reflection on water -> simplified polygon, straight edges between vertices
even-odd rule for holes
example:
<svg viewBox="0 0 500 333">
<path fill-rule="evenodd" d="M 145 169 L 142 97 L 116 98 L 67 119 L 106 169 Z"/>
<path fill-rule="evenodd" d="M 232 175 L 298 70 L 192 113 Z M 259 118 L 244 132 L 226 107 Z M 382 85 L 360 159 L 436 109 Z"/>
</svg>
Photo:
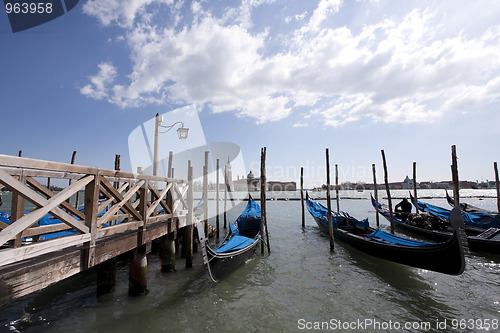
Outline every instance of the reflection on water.
<svg viewBox="0 0 500 333">
<path fill-rule="evenodd" d="M 500 319 L 500 298 L 498 291 L 500 280 L 500 256 L 468 254 L 466 271 L 460 276 L 451 276 L 409 267 L 374 258 L 346 245 L 336 242 L 334 252 L 329 251 L 329 239 L 321 234 L 310 216 L 306 215 L 306 227 L 301 229 L 301 204 L 296 201 L 276 201 L 267 203 L 270 236 L 271 254 L 260 255 L 260 251 L 242 267 L 218 283 L 211 283 L 198 252 L 192 269 L 184 270 L 184 259 L 178 259 L 176 273 L 161 273 L 159 259 L 153 255 L 149 257 L 149 293 L 142 297 L 128 297 L 128 265 L 124 264 L 118 268 L 118 281 L 114 293 L 95 298 L 95 273 L 78 276 L 4 307 L 0 311 L 0 331 L 11 332 L 153 332 L 233 332 L 237 330 L 248 332 L 297 332 L 299 320 L 325 322 L 332 320 L 351 321 L 371 319 L 383 322 L 428 322 L 435 326 L 438 321 L 469 318 Z M 374 225 L 375 213 L 367 200 L 346 199 L 341 201 L 341 208 L 357 218 L 368 218 Z M 475 205 L 485 202 L 494 208 L 496 200 L 471 198 L 470 203 Z M 228 219 L 232 221 L 240 213 L 239 209 L 228 212 Z M 445 204 L 444 199 L 432 199 L 430 203 Z M 382 228 L 388 228 L 388 222 L 381 218 Z M 215 202 L 211 200 L 209 209 L 215 209 Z"/>
</svg>

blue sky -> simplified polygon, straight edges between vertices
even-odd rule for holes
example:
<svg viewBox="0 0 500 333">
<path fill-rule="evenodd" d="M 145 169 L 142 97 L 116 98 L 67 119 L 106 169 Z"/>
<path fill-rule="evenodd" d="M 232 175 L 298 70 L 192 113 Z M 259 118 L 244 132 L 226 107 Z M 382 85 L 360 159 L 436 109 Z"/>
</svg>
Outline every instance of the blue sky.
<svg viewBox="0 0 500 333">
<path fill-rule="evenodd" d="M 305 167 L 306 183 L 311 186 L 324 182 L 324 149 L 330 147 L 331 163 L 339 165 L 341 182 L 346 180 L 372 182 L 371 164 L 376 163 L 380 183 L 383 179 L 380 149 L 384 149 L 388 160 L 390 181 L 399 181 L 412 174 L 412 162 L 418 162 L 417 180 L 450 180 L 451 145 L 457 145 L 461 180 L 494 179 L 493 162 L 500 160 L 500 135 L 497 127 L 500 122 L 500 1 L 313 1 L 251 0 L 247 1 L 103 0 L 82 0 L 72 11 L 50 22 L 22 32 L 12 33 L 5 13 L 0 13 L 0 101 L 2 116 L 2 154 L 16 155 L 20 149 L 25 157 L 69 162 L 73 150 L 78 150 L 76 163 L 112 169 L 115 153 L 122 156 L 122 169 L 131 170 L 127 138 L 133 130 L 159 113 L 190 105 L 196 106 L 207 142 L 232 142 L 240 146 L 248 172 L 260 161 L 260 147 L 267 147 L 268 179 L 298 180 L 301 165 Z"/>
</svg>

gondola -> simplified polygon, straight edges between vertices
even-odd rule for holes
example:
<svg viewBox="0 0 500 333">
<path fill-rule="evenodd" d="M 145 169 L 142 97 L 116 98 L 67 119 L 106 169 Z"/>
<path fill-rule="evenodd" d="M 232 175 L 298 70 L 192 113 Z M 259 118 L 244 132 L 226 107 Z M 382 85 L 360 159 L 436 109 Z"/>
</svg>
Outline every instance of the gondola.
<svg viewBox="0 0 500 333">
<path fill-rule="evenodd" d="M 335 240 L 339 240 L 352 246 L 363 252 L 383 259 L 414 267 L 452 275 L 460 275 L 465 269 L 464 250 L 463 223 L 459 209 L 453 211 L 452 222 L 455 230 L 451 237 L 444 242 L 434 243 L 422 242 L 393 235 L 382 230 L 369 227 L 368 220 L 359 221 L 345 212 L 332 212 L 332 223 Z M 307 197 L 306 204 L 309 211 L 323 232 L 328 232 L 328 218 L 327 208 L 316 202 L 311 200 Z"/>
<path fill-rule="evenodd" d="M 474 227 L 483 229 L 496 228 L 500 228 L 500 217 L 497 215 L 493 215 L 483 212 L 462 212 L 463 220 L 467 228 Z M 410 193 L 410 198 L 413 205 L 417 207 L 420 211 L 424 211 L 429 213 L 434 216 L 441 218 L 445 220 L 449 220 L 450 210 L 416 200 Z"/>
<path fill-rule="evenodd" d="M 213 249 L 206 243 L 206 251 L 208 263 L 207 267 L 212 280 L 217 281 L 236 269 L 253 255 L 260 243 L 261 213 L 260 206 L 249 196 L 248 204 L 244 210 L 234 223 L 229 222 L 230 232 L 219 246 Z"/>
<path fill-rule="evenodd" d="M 462 210 L 462 212 L 468 212 L 466 213 L 475 212 L 482 212 L 493 215 L 497 215 L 498 213 L 488 210 L 471 205 L 467 203 L 460 203 L 460 206 Z M 453 198 L 451 198 L 446 190 L 445 189 L 446 194 L 446 198 L 448 203 L 451 207 L 454 207 L 455 205 Z"/>
<path fill-rule="evenodd" d="M 437 241 L 444 241 L 450 238 L 453 234 L 453 230 L 451 226 L 448 222 L 433 216 L 427 217 L 423 214 L 410 214 L 408 218 L 404 221 L 395 216 L 393 217 L 396 227 L 411 233 L 424 236 Z M 465 232 L 469 250 L 486 252 L 496 254 L 500 254 L 500 229 L 491 228 L 487 230 L 475 228 L 468 228 L 466 225 Z M 371 195 L 371 201 L 374 208 L 390 222 L 390 214 L 388 208 L 378 202 Z"/>
</svg>

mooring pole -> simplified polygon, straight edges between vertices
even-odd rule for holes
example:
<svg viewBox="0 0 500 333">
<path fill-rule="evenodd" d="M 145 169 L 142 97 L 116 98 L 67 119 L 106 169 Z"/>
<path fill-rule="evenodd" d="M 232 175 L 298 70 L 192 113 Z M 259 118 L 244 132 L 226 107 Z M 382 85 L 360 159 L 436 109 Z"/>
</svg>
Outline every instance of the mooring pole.
<svg viewBox="0 0 500 333">
<path fill-rule="evenodd" d="M 191 162 L 189 159 L 188 164 L 188 186 L 187 199 L 188 207 L 186 227 L 186 231 L 185 236 L 187 241 L 186 254 L 186 268 L 191 268 L 193 265 L 193 205 L 194 202 L 193 197 L 193 167 L 191 166 Z"/>
<path fill-rule="evenodd" d="M 326 148 L 326 160 L 327 192 L 327 209 L 329 228 L 330 250 L 334 250 L 334 236 L 333 232 L 332 213 L 331 209 L 330 192 L 330 169 L 329 154 L 329 150 L 330 149 Z"/>
<path fill-rule="evenodd" d="M 379 204 L 378 197 L 378 188 L 376 178 L 376 171 L 375 164 L 372 164 L 373 181 L 374 187 L 374 192 L 375 200 L 377 205 Z M 379 216 L 379 212 L 377 208 L 376 210 L 376 221 L 377 229 L 378 229 L 380 225 Z"/>
<path fill-rule="evenodd" d="M 418 203 L 418 199 L 417 194 L 417 188 L 416 171 L 416 162 L 413 162 L 413 186 L 415 202 Z M 416 212 L 418 215 L 419 213 L 418 204 L 416 206 L 415 204 Z"/>
<path fill-rule="evenodd" d="M 497 211 L 500 212 L 500 186 L 498 170 L 497 163 L 498 162 L 494 162 L 495 181 L 496 185 L 497 203 Z"/>
<path fill-rule="evenodd" d="M 303 184 L 303 167 L 301 167 L 300 186 L 301 190 L 300 195 L 301 193 L 301 210 L 302 216 L 301 214 L 302 220 L 302 228 L 305 228 L 305 210 L 304 203 Z"/>
<path fill-rule="evenodd" d="M 205 236 L 208 237 L 208 184 L 208 180 L 209 158 L 209 151 L 205 151 L 205 162 L 204 160 L 205 165 L 203 171 L 204 172 L 203 177 L 203 190 L 204 206 L 203 204 L 204 212 L 204 220 L 203 225 L 205 233 Z"/>
<path fill-rule="evenodd" d="M 459 184 L 458 167 L 457 160 L 456 147 L 457 146 L 453 145 L 451 146 L 452 152 L 452 163 L 451 167 L 452 171 L 452 177 L 453 185 L 454 199 L 455 207 L 459 207 L 460 203 L 459 196 Z"/>
<path fill-rule="evenodd" d="M 339 194 L 339 185 L 338 180 L 339 182 L 338 175 L 338 166 L 339 165 L 335 164 L 335 178 L 336 196 L 337 214 L 340 212 Z"/>
<path fill-rule="evenodd" d="M 173 190 L 173 186 L 167 193 L 166 196 L 166 202 L 167 206 L 170 210 L 172 217 L 166 222 L 168 223 L 167 230 L 167 235 L 160 237 L 160 249 L 161 271 L 164 272 L 175 272 L 175 258 L 176 254 L 175 247 L 176 232 L 174 226 L 175 222 L 173 216 L 173 198 L 172 194 Z M 172 178 L 173 151 L 169 151 L 169 156 L 167 174 L 167 178 Z"/>
<path fill-rule="evenodd" d="M 392 203 L 388 179 L 388 174 L 386 160 L 384 150 L 381 150 L 382 158 L 383 160 L 384 176 L 386 191 L 388 198 L 388 204 L 390 213 L 391 233 L 394 234 L 394 214 L 392 208 Z"/>
<path fill-rule="evenodd" d="M 217 159 L 216 162 L 216 238 L 217 242 L 219 239 L 219 235 L 220 229 L 219 231 L 220 226 L 219 215 L 220 215 L 219 208 L 219 172 L 220 174 L 219 167 L 219 159 Z"/>
<path fill-rule="evenodd" d="M 134 252 L 134 257 L 130 260 L 129 283 L 129 295 L 134 296 L 146 294 L 148 292 L 147 283 L 148 262 L 147 261 L 147 246 L 144 235 L 145 227 L 147 223 L 146 218 L 147 214 L 148 194 L 147 184 L 144 184 L 139 191 L 139 199 L 140 201 L 138 209 L 144 220 L 143 225 L 138 229 L 137 242 L 137 247 Z"/>
<path fill-rule="evenodd" d="M 267 244 L 268 253 L 270 253 L 270 247 L 268 230 L 267 223 L 267 219 L 266 196 L 267 185 L 266 172 L 266 168 L 265 164 L 266 160 L 266 147 L 261 148 L 261 175 L 260 179 L 261 183 L 261 230 L 265 230 L 265 233 Z M 262 241 L 261 244 L 261 253 L 264 254 L 264 246 Z"/>
<path fill-rule="evenodd" d="M 227 227 L 227 213 L 226 215 L 227 209 L 227 189 L 228 185 L 227 174 L 227 165 L 225 165 L 224 168 L 224 206 L 223 221 L 224 219 L 223 228 L 226 229 Z"/>
</svg>

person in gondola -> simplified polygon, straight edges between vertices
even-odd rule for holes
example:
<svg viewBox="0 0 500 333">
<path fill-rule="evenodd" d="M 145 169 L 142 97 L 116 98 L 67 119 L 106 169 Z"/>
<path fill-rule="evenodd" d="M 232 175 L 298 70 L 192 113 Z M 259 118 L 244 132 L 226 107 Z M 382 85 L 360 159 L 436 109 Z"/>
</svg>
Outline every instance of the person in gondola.
<svg viewBox="0 0 500 333">
<path fill-rule="evenodd" d="M 411 213 L 412 207 L 411 203 L 405 198 L 403 198 L 403 200 L 396 205 L 395 208 L 395 216 L 403 221 L 405 221 L 410 213 Z"/>
</svg>

